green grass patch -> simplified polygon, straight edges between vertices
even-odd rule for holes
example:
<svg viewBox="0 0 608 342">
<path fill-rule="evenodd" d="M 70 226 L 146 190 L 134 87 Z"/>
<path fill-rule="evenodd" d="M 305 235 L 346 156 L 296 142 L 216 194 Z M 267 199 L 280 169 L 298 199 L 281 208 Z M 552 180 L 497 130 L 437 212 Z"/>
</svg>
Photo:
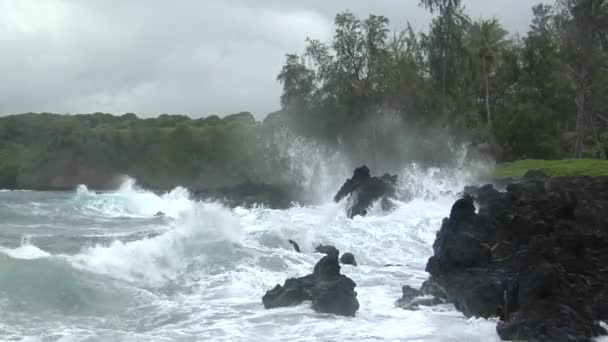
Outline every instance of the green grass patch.
<svg viewBox="0 0 608 342">
<path fill-rule="evenodd" d="M 590 159 L 545 160 L 530 160 L 521 160 L 513 162 L 498 164 L 492 174 L 493 177 L 498 179 L 509 178 L 521 178 L 528 170 L 542 170 L 549 176 L 553 177 L 566 176 L 608 176 L 608 160 Z"/>
</svg>

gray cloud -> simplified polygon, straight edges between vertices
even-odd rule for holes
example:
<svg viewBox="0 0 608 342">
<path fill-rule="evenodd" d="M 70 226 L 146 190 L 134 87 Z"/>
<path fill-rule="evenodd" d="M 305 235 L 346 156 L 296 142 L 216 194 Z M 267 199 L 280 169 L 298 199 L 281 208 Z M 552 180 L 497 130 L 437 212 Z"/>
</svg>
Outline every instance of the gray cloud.
<svg viewBox="0 0 608 342">
<path fill-rule="evenodd" d="M 392 19 L 392 28 L 399 29 L 409 20 L 417 29 L 423 29 L 431 17 L 417 6 L 419 0 L 337 0 L 288 1 L 274 0 L 183 0 L 179 1 L 143 0 L 124 1 L 118 0 L 60 0 L 48 1 L 26 0 L 0 0 L 0 75 L 0 114 L 29 112 L 85 113 L 99 111 L 115 113 L 135 112 L 142 116 L 175 113 L 195 116 L 228 113 L 246 110 L 254 112 L 260 118 L 279 107 L 280 86 L 275 80 L 286 53 L 302 51 L 307 36 L 323 39 L 331 38 L 333 17 L 336 12 L 349 9 L 361 16 L 372 13 L 385 15 Z M 509 29 L 525 32 L 531 17 L 531 0 L 465 0 L 470 17 L 497 16 Z"/>
</svg>

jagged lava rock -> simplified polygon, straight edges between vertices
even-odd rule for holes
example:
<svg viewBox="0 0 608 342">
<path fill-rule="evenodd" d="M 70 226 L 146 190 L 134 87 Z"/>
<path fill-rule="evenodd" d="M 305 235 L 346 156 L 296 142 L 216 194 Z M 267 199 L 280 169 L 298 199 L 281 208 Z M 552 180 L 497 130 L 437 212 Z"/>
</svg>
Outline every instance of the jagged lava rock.
<svg viewBox="0 0 608 342">
<path fill-rule="evenodd" d="M 607 332 L 597 322 L 608 320 L 608 177 L 591 177 L 547 178 L 539 172 L 531 172 L 519 182 L 507 185 L 506 192 L 499 192 L 489 185 L 478 188 L 469 187 L 465 191 L 466 195 L 454 204 L 449 217 L 444 220 L 433 247 L 434 255 L 429 259 L 426 270 L 431 274 L 432 283 L 445 290 L 445 297 L 467 316 L 501 317 L 497 330 L 501 338 L 511 340 L 564 341 L 590 341 L 594 337 Z"/>
<path fill-rule="evenodd" d="M 281 307 L 296 305 L 308 300 L 312 301 L 312 307 L 316 312 L 325 313 L 329 313 L 346 316 L 354 316 L 359 308 L 359 303 L 357 299 L 357 293 L 353 290 L 356 286 L 354 281 L 344 275 L 340 274 L 340 267 L 337 255 L 326 255 L 315 265 L 313 273 L 303 277 L 287 279 L 283 286 L 279 285 L 272 289 L 266 292 L 262 299 L 264 305 L 267 309 Z"/>
<path fill-rule="evenodd" d="M 397 176 L 386 174 L 381 177 L 372 177 L 368 166 L 362 166 L 355 169 L 353 177 L 347 180 L 339 190 L 334 197 L 334 201 L 338 202 L 349 195 L 349 206 L 347 209 L 347 215 L 350 219 L 358 215 L 365 216 L 369 207 L 376 201 L 380 199 L 383 210 L 389 210 L 394 206 L 391 199 L 396 198 L 396 190 Z"/>
</svg>

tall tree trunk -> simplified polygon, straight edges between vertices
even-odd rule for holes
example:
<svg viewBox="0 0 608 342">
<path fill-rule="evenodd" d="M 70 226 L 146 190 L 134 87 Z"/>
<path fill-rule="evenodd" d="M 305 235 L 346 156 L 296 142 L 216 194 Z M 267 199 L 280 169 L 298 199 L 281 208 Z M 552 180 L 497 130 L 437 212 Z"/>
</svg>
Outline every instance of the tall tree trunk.
<svg viewBox="0 0 608 342">
<path fill-rule="evenodd" d="M 484 57 L 483 64 L 483 71 L 485 78 L 485 98 L 486 112 L 486 116 L 488 127 L 491 131 L 493 125 L 492 120 L 490 108 L 490 99 L 489 72 L 487 71 L 487 67 L 485 58 Z"/>
<path fill-rule="evenodd" d="M 442 67 L 442 83 L 443 107 L 444 115 L 447 115 L 448 122 L 452 119 L 447 106 L 448 88 L 447 84 L 448 60 L 449 56 L 451 58 L 450 52 L 451 46 L 451 22 L 452 8 L 450 3 L 445 10 L 445 11 L 442 15 L 444 20 L 446 20 L 445 25 L 446 27 L 442 28 L 444 36 L 444 44 L 442 54 L 443 54 Z M 450 63 L 451 66 L 454 63 Z"/>
<path fill-rule="evenodd" d="M 582 154 L 584 145 L 585 123 L 585 92 L 582 87 L 578 91 L 575 100 L 577 107 L 576 133 L 575 146 L 575 158 L 582 158 Z"/>
<path fill-rule="evenodd" d="M 594 145 L 600 150 L 595 154 L 597 155 L 593 155 L 593 158 L 601 158 L 603 157 L 601 149 L 602 143 L 601 145 L 600 133 L 598 130 L 598 125 L 593 121 L 595 121 L 595 117 L 592 113 L 590 116 L 588 112 L 585 118 L 586 120 L 586 126 L 588 130 L 590 130 L 594 141 Z"/>
</svg>

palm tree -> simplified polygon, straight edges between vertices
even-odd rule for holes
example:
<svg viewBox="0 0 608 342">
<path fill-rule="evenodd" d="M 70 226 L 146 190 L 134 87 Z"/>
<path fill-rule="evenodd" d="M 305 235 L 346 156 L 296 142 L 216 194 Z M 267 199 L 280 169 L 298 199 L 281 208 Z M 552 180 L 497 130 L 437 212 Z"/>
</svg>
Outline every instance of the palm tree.
<svg viewBox="0 0 608 342">
<path fill-rule="evenodd" d="M 481 20 L 474 23 L 470 26 L 467 38 L 467 47 L 475 69 L 480 68 L 481 76 L 484 84 L 485 92 L 485 98 L 486 116 L 488 127 L 492 129 L 492 119 L 490 107 L 490 77 L 493 71 L 496 60 L 500 53 L 506 46 L 508 42 L 506 39 L 508 32 L 505 30 L 497 19 L 491 19 L 489 20 Z"/>
<path fill-rule="evenodd" d="M 445 11 L 449 11 L 460 6 L 462 0 L 421 0 L 419 5 L 425 8 L 432 12 L 439 10 L 440 12 Z"/>
</svg>

